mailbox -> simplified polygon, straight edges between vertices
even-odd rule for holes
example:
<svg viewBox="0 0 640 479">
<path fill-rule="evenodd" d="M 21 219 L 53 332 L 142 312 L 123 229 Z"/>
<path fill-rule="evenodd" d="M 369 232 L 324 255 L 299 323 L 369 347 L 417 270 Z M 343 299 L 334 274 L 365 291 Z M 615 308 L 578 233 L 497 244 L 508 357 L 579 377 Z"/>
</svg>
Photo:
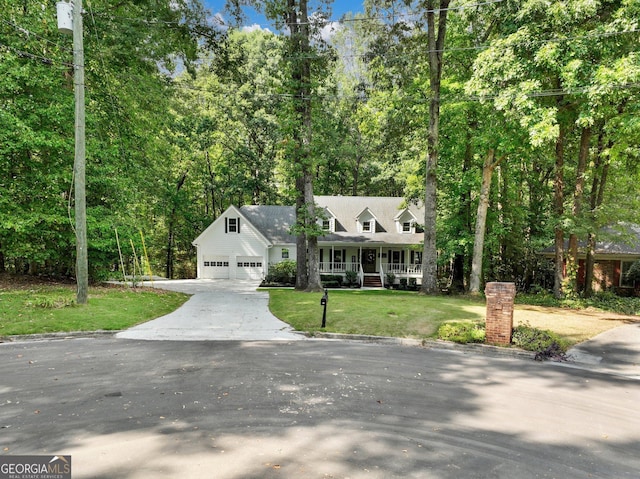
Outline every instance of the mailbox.
<svg viewBox="0 0 640 479">
<path fill-rule="evenodd" d="M 323 315 L 321 328 L 325 328 L 326 324 L 326 312 L 328 300 L 328 290 L 325 289 L 324 295 L 323 296 L 320 301 L 320 305 L 323 306 Z"/>
</svg>

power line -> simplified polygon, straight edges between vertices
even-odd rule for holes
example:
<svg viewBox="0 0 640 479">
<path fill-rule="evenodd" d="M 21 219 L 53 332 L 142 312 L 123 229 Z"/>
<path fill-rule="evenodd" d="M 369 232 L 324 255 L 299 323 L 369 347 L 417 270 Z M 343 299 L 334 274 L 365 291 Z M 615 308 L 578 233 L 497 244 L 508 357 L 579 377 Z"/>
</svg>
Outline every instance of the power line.
<svg viewBox="0 0 640 479">
<path fill-rule="evenodd" d="M 0 43 L 0 47 L 3 47 L 16 53 L 19 57 L 37 60 L 44 64 L 49 65 L 59 64 L 68 67 L 74 67 L 73 63 L 64 62 L 62 61 L 24 51 L 3 43 Z"/>
<path fill-rule="evenodd" d="M 67 47 L 62 46 L 57 43 L 52 41 L 47 38 L 32 31 L 13 22 L 4 19 L 0 19 L 4 23 L 14 28 L 20 32 L 28 37 L 31 36 L 42 40 L 63 50 L 72 51 L 72 49 Z"/>
<path fill-rule="evenodd" d="M 302 22 L 296 23 L 299 25 L 321 25 L 322 23 L 329 24 L 339 24 L 359 22 L 366 22 L 376 20 L 386 20 L 398 17 L 410 17 L 417 16 L 428 13 L 438 13 L 444 11 L 457 11 L 504 2 L 506 0 L 489 0 L 482 2 L 469 4 L 450 7 L 444 9 L 440 9 L 413 11 L 407 11 L 394 13 L 347 18 L 343 18 L 336 20 L 326 20 Z M 99 12 L 94 15 L 99 16 L 107 17 L 113 20 L 125 20 L 138 22 L 149 25 L 155 25 L 159 24 L 166 25 L 177 25 L 182 26 L 186 25 L 184 22 L 159 20 L 152 20 L 114 15 Z M 216 14 L 212 17 L 218 26 L 230 27 L 231 25 L 222 21 Z M 271 28 L 273 25 L 263 25 L 254 22 L 250 25 L 257 25 L 263 28 Z"/>
<path fill-rule="evenodd" d="M 272 98 L 290 100 L 312 101 L 315 100 L 333 100 L 337 101 L 348 100 L 359 100 L 372 95 L 368 93 L 365 97 L 357 95 L 313 95 L 302 97 L 291 94 L 281 93 L 254 93 L 257 98 Z M 591 87 L 580 87 L 569 89 L 553 89 L 527 93 L 524 96 L 528 98 L 537 98 L 579 95 L 587 93 L 591 90 Z M 469 101 L 479 102 L 493 100 L 499 97 L 499 95 L 463 96 L 454 93 L 442 95 L 438 100 L 447 102 L 453 98 L 452 102 Z M 607 87 L 613 90 L 626 90 L 640 88 L 640 83 L 625 83 L 623 84 L 615 84 L 597 85 L 600 87 Z M 217 95 L 220 95 L 220 92 L 199 88 L 192 85 L 182 84 L 174 84 L 175 88 Z M 431 101 L 431 97 L 427 96 L 421 97 L 412 97 L 407 96 L 397 99 L 402 102 L 410 102 L 413 104 L 425 104 Z"/>
</svg>

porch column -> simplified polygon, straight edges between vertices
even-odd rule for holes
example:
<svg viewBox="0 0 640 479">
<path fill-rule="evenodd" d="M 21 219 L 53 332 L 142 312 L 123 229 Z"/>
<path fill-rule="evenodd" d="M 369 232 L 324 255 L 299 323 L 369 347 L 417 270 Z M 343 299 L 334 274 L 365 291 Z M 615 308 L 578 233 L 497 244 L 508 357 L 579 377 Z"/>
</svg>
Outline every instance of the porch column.
<svg viewBox="0 0 640 479">
<path fill-rule="evenodd" d="M 332 245 L 331 248 L 331 256 L 330 271 L 333 273 L 335 261 L 335 252 L 334 245 Z"/>
</svg>

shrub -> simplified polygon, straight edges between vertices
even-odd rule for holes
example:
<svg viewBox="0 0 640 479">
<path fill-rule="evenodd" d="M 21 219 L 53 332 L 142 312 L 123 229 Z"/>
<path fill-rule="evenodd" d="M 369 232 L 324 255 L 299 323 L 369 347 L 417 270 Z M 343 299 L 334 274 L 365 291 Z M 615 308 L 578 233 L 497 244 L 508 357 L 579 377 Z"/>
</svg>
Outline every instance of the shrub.
<svg viewBox="0 0 640 479">
<path fill-rule="evenodd" d="M 321 281 L 324 287 L 337 288 L 341 287 L 343 279 L 344 278 L 340 275 L 321 275 Z"/>
<path fill-rule="evenodd" d="M 635 283 L 639 283 L 640 281 L 640 260 L 638 260 L 633 263 L 629 269 L 626 274 L 626 279 Z"/>
<path fill-rule="evenodd" d="M 387 272 L 385 276 L 386 286 L 390 288 L 394 285 L 396 276 L 395 275 L 395 274 L 391 272 Z"/>
<path fill-rule="evenodd" d="M 551 331 L 534 328 L 529 325 L 520 325 L 514 328 L 512 338 L 512 343 L 517 346 L 528 351 L 536 352 L 535 359 L 540 360 L 548 359 L 565 360 L 566 358 L 567 343 L 557 335 Z"/>
<path fill-rule="evenodd" d="M 350 270 L 345 272 L 345 282 L 347 286 L 351 287 L 357 284 L 358 278 L 358 273 L 355 271 Z"/>
<path fill-rule="evenodd" d="M 26 306 L 45 309 L 60 309 L 75 306 L 75 300 L 72 298 L 59 296 L 55 297 L 51 296 L 34 296 L 25 302 Z"/>
<path fill-rule="evenodd" d="M 265 279 L 266 283 L 272 283 L 295 284 L 296 278 L 296 261 L 287 260 L 270 266 L 269 271 Z"/>
<path fill-rule="evenodd" d="M 451 322 L 441 324 L 438 330 L 438 338 L 444 340 L 451 341 L 462 344 L 471 343 L 479 343 L 484 342 L 485 336 L 485 330 L 482 324 L 466 321 L 464 322 Z"/>
</svg>

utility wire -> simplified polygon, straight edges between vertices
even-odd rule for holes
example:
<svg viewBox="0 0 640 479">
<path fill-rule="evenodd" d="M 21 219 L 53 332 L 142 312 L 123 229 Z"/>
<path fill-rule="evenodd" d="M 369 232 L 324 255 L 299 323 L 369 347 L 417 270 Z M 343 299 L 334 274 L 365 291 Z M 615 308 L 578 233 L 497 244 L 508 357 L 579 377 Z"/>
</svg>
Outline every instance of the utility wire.
<svg viewBox="0 0 640 479">
<path fill-rule="evenodd" d="M 0 19 L 0 21 L 14 28 L 27 37 L 32 36 L 36 38 L 40 39 L 63 50 L 71 52 L 72 50 L 71 48 L 59 45 L 58 43 L 52 41 L 45 37 L 34 32 L 11 21 L 3 19 Z"/>
<path fill-rule="evenodd" d="M 311 101 L 316 100 L 357 100 L 370 97 L 371 94 L 361 96 L 357 95 L 324 95 L 298 96 L 292 94 L 280 93 L 256 93 L 255 96 L 259 98 L 271 98 L 291 100 Z M 579 87 L 570 89 L 554 89 L 538 91 L 525 94 L 524 96 L 530 98 L 538 98 L 571 95 L 578 95 L 588 93 L 592 87 Z M 451 94 L 440 95 L 439 100 L 447 102 L 451 99 L 455 99 L 451 102 L 468 101 L 472 101 L 479 102 L 493 100 L 500 96 L 497 94 L 492 95 L 470 96 L 462 97 L 458 94 Z M 613 90 L 626 90 L 640 88 L 640 83 L 625 83 L 623 84 L 618 84 L 596 85 L 599 87 L 607 87 Z M 175 88 L 212 94 L 220 96 L 220 92 L 199 88 L 192 85 L 182 84 L 174 84 Z M 424 104 L 430 102 L 431 98 L 427 95 L 423 97 L 412 97 L 406 96 L 398 99 L 402 102 L 410 101 L 413 104 Z"/>
<path fill-rule="evenodd" d="M 18 55 L 19 57 L 37 60 L 44 64 L 49 65 L 59 64 L 68 67 L 74 67 L 73 63 L 64 62 L 62 61 L 24 51 L 0 42 L 0 46 L 12 51 Z"/>
<path fill-rule="evenodd" d="M 438 13 L 444 11 L 456 11 L 493 4 L 504 2 L 506 0 L 488 0 L 484 2 L 475 3 L 450 7 L 444 9 L 440 9 L 413 11 L 409 11 L 351 18 L 342 18 L 338 20 L 327 20 L 323 19 L 319 21 L 298 22 L 297 25 L 319 25 L 323 23 L 330 24 L 338 24 L 360 22 L 366 22 L 374 20 L 379 20 L 392 19 L 398 17 L 407 17 L 418 16 L 427 13 Z M 116 20 L 121 20 L 136 21 L 142 23 L 151 25 L 155 24 L 178 25 L 183 25 L 185 24 L 177 21 L 149 20 L 115 15 L 111 15 L 106 13 L 96 13 L 95 16 L 104 16 Z M 224 22 L 218 16 L 214 15 L 213 18 L 218 25 L 223 26 L 230 26 L 230 24 Z M 272 28 L 271 24 L 270 26 L 253 23 L 251 25 L 258 25 L 262 28 Z"/>
</svg>

